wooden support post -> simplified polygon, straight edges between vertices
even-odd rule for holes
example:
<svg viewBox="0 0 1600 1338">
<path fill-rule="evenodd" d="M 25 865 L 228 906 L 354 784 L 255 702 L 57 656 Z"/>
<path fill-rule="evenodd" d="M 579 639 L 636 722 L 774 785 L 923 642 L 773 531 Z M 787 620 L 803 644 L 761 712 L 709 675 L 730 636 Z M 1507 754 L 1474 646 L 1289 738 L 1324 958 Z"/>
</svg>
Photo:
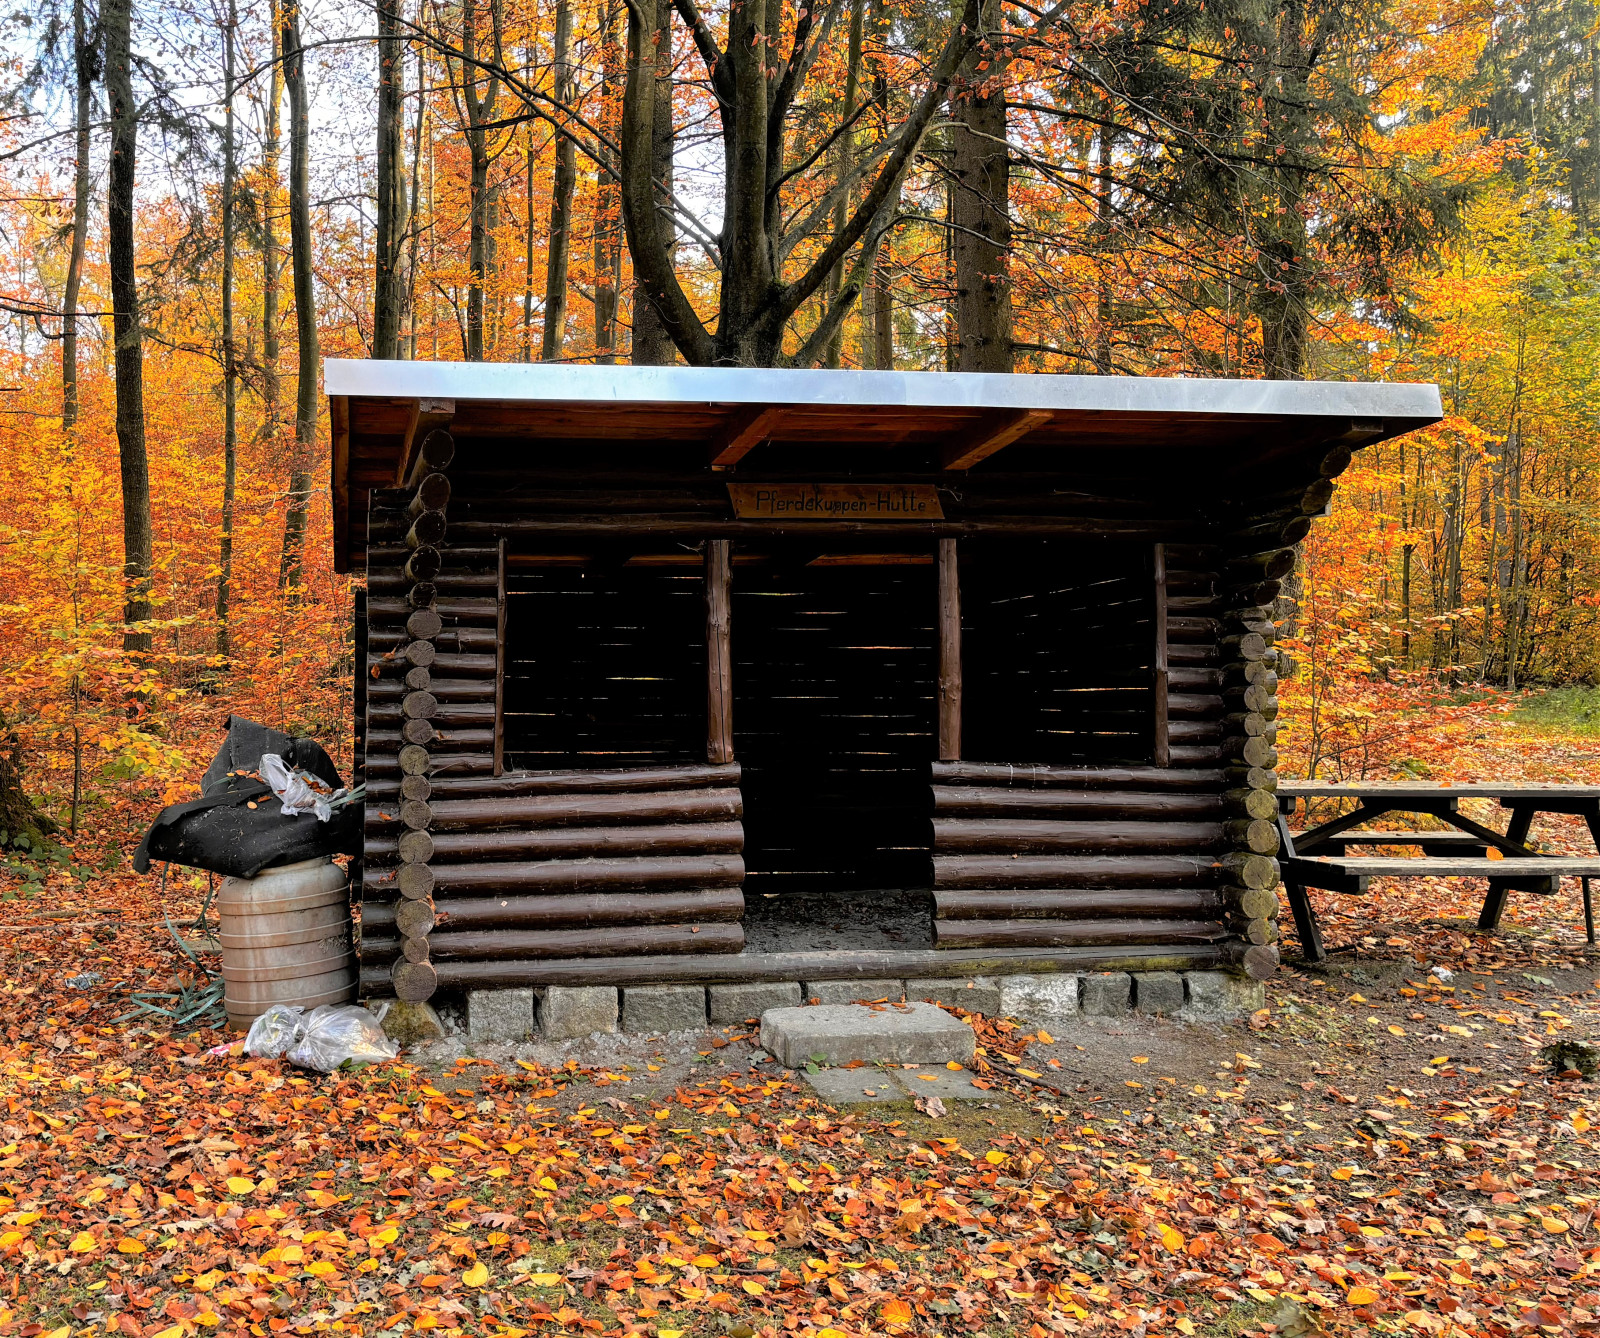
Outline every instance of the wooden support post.
<svg viewBox="0 0 1600 1338">
<path fill-rule="evenodd" d="M 961 621 L 957 539 L 947 538 L 938 540 L 938 627 L 939 649 L 938 738 L 939 761 L 960 761 L 962 745 L 962 662 Z"/>
<path fill-rule="evenodd" d="M 1157 542 L 1153 552 L 1154 576 L 1154 619 L 1155 641 L 1154 670 L 1154 765 L 1163 768 L 1171 765 L 1169 718 L 1168 607 L 1165 545 Z"/>
<path fill-rule="evenodd" d="M 497 546 L 497 625 L 495 651 L 493 774 L 498 777 L 504 770 L 504 684 L 506 653 L 506 540 L 500 539 Z"/>
<path fill-rule="evenodd" d="M 705 554 L 705 571 L 708 705 L 707 724 L 707 761 L 717 765 L 733 761 L 731 631 L 730 618 L 731 582 L 731 542 L 727 540 L 707 540 Z"/>
</svg>

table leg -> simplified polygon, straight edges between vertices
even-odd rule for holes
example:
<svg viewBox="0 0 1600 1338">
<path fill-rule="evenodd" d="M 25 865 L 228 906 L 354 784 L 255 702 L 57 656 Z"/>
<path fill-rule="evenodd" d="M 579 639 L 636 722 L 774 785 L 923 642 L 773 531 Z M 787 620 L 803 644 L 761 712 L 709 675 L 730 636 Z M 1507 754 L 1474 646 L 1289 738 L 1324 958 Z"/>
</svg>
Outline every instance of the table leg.
<svg viewBox="0 0 1600 1338">
<path fill-rule="evenodd" d="M 1581 880 L 1587 944 L 1594 947 L 1596 943 L 1594 913 L 1591 895 L 1591 886 L 1589 877 L 1583 877 Z"/>
<path fill-rule="evenodd" d="M 1495 930 L 1499 926 L 1510 890 L 1504 885 L 1491 877 L 1477 926 L 1481 930 Z M 1505 837 L 1507 841 L 1519 846 L 1525 846 L 1534 814 L 1532 807 L 1518 806 L 1513 809 Z"/>
<path fill-rule="evenodd" d="M 1285 878 L 1284 885 L 1296 925 L 1297 933 L 1302 949 L 1303 959 L 1308 962 L 1321 962 L 1327 955 L 1312 905 L 1306 887 L 1294 881 Z"/>
</svg>

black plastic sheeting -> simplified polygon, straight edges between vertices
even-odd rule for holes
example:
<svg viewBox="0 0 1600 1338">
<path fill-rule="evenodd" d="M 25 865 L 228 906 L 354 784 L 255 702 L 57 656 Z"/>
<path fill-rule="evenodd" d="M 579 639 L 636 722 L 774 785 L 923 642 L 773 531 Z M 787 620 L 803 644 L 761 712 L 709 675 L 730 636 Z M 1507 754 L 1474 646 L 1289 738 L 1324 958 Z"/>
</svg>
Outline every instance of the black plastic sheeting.
<svg viewBox="0 0 1600 1338">
<path fill-rule="evenodd" d="M 134 870 L 146 873 L 153 861 L 167 861 L 230 876 L 253 877 L 265 869 L 340 853 L 359 854 L 362 828 L 362 805 L 358 802 L 337 807 L 330 822 L 321 822 L 313 815 L 283 816 L 279 801 L 265 782 L 240 772 L 260 772 L 260 758 L 275 753 L 291 766 L 312 774 L 336 790 L 344 784 L 328 755 L 314 739 L 292 737 L 241 717 L 231 715 L 226 722 L 227 738 L 202 779 L 202 797 L 167 807 L 157 816 L 134 856 Z"/>
</svg>

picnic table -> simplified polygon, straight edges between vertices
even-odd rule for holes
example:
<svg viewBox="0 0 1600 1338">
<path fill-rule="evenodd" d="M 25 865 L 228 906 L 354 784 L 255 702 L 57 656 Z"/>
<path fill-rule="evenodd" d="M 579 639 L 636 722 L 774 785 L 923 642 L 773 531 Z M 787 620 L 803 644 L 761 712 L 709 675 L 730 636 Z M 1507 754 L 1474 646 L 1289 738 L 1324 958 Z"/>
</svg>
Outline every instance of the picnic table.
<svg viewBox="0 0 1600 1338">
<path fill-rule="evenodd" d="M 1514 890 L 1547 896 L 1559 891 L 1561 877 L 1578 877 L 1581 883 L 1588 943 L 1596 941 L 1589 879 L 1600 876 L 1600 786 L 1545 784 L 1338 783 L 1311 781 L 1281 781 L 1277 790 L 1283 879 L 1306 961 L 1319 961 L 1327 957 L 1307 888 L 1364 894 L 1371 877 L 1443 876 L 1487 878 L 1488 888 L 1478 921 L 1479 929 L 1492 930 L 1499 925 L 1508 894 Z M 1540 854 L 1526 845 L 1533 820 L 1540 813 L 1571 814 L 1584 817 L 1597 853 L 1592 857 L 1564 858 Z M 1350 812 L 1296 833 L 1288 825 L 1298 800 L 1341 799 L 1355 801 Z M 1379 831 L 1357 830 L 1393 813 L 1431 816 L 1449 825 L 1446 831 Z M 1505 833 L 1500 833 L 1460 812 L 1459 803 L 1463 798 L 1490 798 L 1510 813 Z M 1421 856 L 1350 856 L 1350 847 L 1420 849 Z"/>
</svg>

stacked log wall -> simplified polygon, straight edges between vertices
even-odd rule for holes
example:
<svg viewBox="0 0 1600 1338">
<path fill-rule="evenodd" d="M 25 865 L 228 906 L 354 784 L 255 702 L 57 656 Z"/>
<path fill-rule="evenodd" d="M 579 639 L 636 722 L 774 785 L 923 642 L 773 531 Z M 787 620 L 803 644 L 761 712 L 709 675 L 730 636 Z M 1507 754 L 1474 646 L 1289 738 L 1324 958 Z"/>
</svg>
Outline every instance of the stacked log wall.
<svg viewBox="0 0 1600 1338">
<path fill-rule="evenodd" d="M 1162 554 L 1165 654 L 1156 668 L 1166 670 L 1167 765 L 1078 767 L 966 762 L 938 762 L 933 769 L 935 944 L 941 949 L 1114 947 L 1161 944 L 1210 950 L 1237 938 L 1222 881 L 1230 812 L 1224 794 L 1227 715 L 1219 548 L 1168 544 Z"/>
</svg>

